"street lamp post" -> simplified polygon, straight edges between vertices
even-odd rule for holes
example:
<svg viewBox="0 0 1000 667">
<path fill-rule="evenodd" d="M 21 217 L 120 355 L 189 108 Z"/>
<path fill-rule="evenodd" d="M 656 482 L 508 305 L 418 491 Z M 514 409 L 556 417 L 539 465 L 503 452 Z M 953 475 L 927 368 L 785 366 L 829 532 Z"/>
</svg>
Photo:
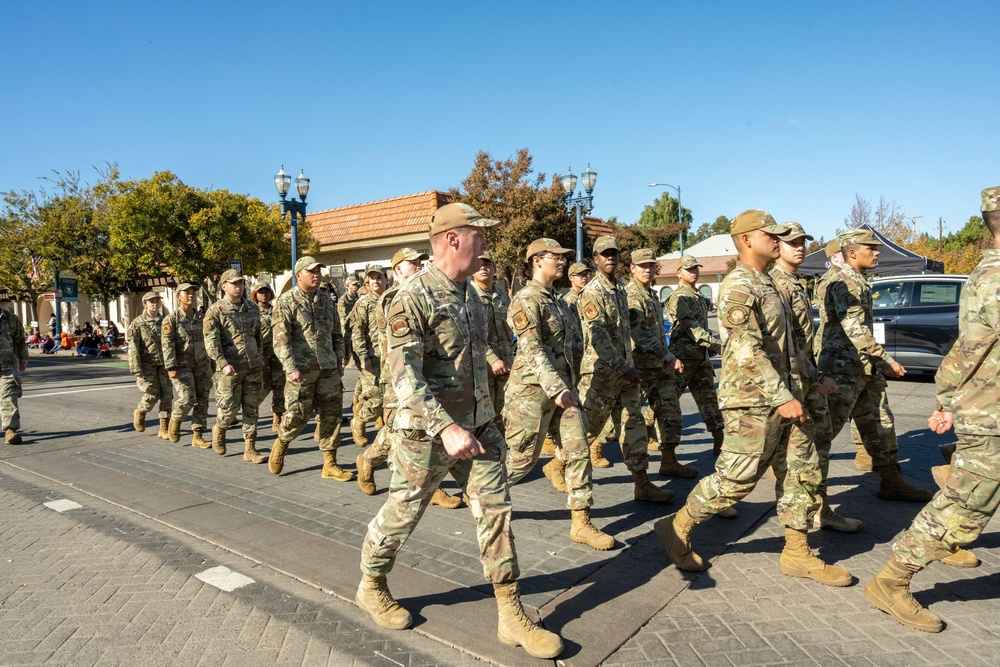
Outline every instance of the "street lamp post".
<svg viewBox="0 0 1000 667">
<path fill-rule="evenodd" d="M 593 210 L 593 198 L 592 194 L 596 181 L 597 173 L 592 171 L 588 163 L 587 169 L 581 175 L 582 183 L 587 195 L 576 195 L 577 176 L 573 174 L 571 168 L 567 170 L 567 174 L 561 178 L 565 193 L 565 203 L 569 212 L 575 212 L 576 218 L 577 262 L 583 262 L 584 254 L 584 239 L 583 216 Z"/>
<path fill-rule="evenodd" d="M 295 180 L 296 190 L 301 200 L 291 199 L 285 199 L 291 184 L 291 176 L 284 172 L 283 165 L 274 178 L 275 185 L 280 197 L 280 213 L 283 220 L 286 213 L 290 213 L 291 229 L 291 250 L 292 272 L 298 257 L 297 232 L 298 218 L 305 221 L 306 207 L 306 198 L 309 190 L 310 179 L 304 176 L 304 171 L 300 171 L 299 175 Z"/>
<path fill-rule="evenodd" d="M 683 255 L 684 249 L 684 233 L 683 210 L 681 204 L 681 187 L 662 183 L 650 183 L 648 187 L 665 187 L 673 189 L 678 193 L 678 221 L 680 225 L 679 234 L 680 253 Z"/>
</svg>

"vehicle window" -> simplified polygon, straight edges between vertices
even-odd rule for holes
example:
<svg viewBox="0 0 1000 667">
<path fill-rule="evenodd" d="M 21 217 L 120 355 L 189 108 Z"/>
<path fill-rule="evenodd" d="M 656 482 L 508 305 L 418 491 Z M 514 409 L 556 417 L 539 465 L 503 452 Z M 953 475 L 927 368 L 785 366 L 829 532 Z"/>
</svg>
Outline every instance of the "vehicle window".
<svg viewBox="0 0 1000 667">
<path fill-rule="evenodd" d="M 915 288 L 913 302 L 913 306 L 941 306 L 958 304 L 959 299 L 960 287 L 960 283 L 918 283 L 913 287 Z"/>
<path fill-rule="evenodd" d="M 874 309 L 878 309 L 895 308 L 901 306 L 901 300 L 904 284 L 902 283 L 881 283 L 873 287 L 872 297 Z"/>
</svg>

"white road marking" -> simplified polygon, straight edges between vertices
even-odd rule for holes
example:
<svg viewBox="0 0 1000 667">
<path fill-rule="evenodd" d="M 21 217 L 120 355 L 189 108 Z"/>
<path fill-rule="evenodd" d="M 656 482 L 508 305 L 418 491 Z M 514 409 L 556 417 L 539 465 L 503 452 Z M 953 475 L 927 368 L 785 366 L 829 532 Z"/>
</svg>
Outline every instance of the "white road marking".
<svg viewBox="0 0 1000 667">
<path fill-rule="evenodd" d="M 224 591 L 229 592 L 250 584 L 254 583 L 254 580 L 241 574 L 232 571 L 228 568 L 224 566 L 218 566 L 204 571 L 195 575 L 197 579 L 214 586 Z"/>
<path fill-rule="evenodd" d="M 83 506 L 76 502 L 68 499 L 61 499 L 53 501 L 47 502 L 43 504 L 45 506 L 56 511 L 61 512 L 82 508 Z"/>
<path fill-rule="evenodd" d="M 123 384 L 118 385 L 72 390 L 57 392 L 43 393 L 39 394 L 29 393 L 22 396 L 20 400 L 24 400 L 30 398 L 55 396 L 105 390 L 120 389 L 133 386 L 133 383 Z"/>
<path fill-rule="evenodd" d="M 378 651 L 374 651 L 374 654 L 383 658 L 401 667 L 405 667 L 405 665 L 404 664 L 394 660 L 383 654 Z"/>
</svg>

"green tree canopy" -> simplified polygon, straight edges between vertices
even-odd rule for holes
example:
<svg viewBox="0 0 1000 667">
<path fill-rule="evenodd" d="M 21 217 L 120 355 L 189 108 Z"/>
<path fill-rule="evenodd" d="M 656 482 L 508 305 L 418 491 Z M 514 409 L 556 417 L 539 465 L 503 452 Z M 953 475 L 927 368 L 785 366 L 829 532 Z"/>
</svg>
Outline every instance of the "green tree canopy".
<svg viewBox="0 0 1000 667">
<path fill-rule="evenodd" d="M 33 320 L 37 320 L 36 304 L 38 297 L 53 285 L 53 275 L 43 262 L 43 248 L 45 244 L 45 237 L 42 231 L 42 219 L 39 213 L 39 195 L 29 191 L 8 191 L 3 194 L 3 207 L 0 213 L 0 285 L 8 291 L 13 298 L 27 302 Z"/>
<path fill-rule="evenodd" d="M 715 235 L 722 234 L 729 234 L 731 220 L 723 215 L 719 215 L 712 223 L 702 223 L 696 230 L 685 237 L 685 247 L 692 246 Z"/>
<path fill-rule="evenodd" d="M 636 225 L 649 239 L 655 238 L 658 252 L 669 252 L 679 248 L 680 241 L 679 233 L 686 233 L 693 219 L 690 209 L 683 208 L 683 226 L 679 221 L 678 210 L 679 202 L 666 192 L 644 208 L 640 215 Z"/>
</svg>

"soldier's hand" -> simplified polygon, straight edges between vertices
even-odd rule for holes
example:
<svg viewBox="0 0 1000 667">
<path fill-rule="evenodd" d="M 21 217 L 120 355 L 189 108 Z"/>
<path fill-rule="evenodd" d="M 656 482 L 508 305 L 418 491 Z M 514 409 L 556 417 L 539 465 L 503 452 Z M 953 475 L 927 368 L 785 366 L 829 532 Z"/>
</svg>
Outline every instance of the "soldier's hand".
<svg viewBox="0 0 1000 667">
<path fill-rule="evenodd" d="M 138 379 L 143 379 L 143 375 L 142 372 L 136 372 L 135 375 Z"/>
<path fill-rule="evenodd" d="M 817 387 L 817 391 L 820 395 L 825 396 L 829 395 L 837 391 L 838 387 L 837 383 L 830 377 L 824 377 Z"/>
<path fill-rule="evenodd" d="M 635 368 L 631 368 L 624 374 L 623 378 L 625 381 L 634 384 L 638 384 L 641 382 L 641 378 L 638 372 Z"/>
<path fill-rule="evenodd" d="M 26 361 L 21 361 L 19 367 L 20 372 L 22 372 L 26 371 L 27 365 Z"/>
<path fill-rule="evenodd" d="M 363 363 L 363 370 L 369 373 L 373 373 L 373 367 L 371 361 L 367 358 L 366 357 Z"/>
<path fill-rule="evenodd" d="M 893 362 L 893 364 L 882 370 L 883 374 L 891 378 L 900 378 L 906 375 L 907 371 L 902 365 L 897 362 Z"/>
<path fill-rule="evenodd" d="M 440 432 L 441 439 L 447 453 L 451 456 L 462 459 L 470 459 L 478 455 L 485 453 L 485 450 L 477 439 L 468 431 L 459 426 L 454 422 Z"/>
<path fill-rule="evenodd" d="M 301 384 L 303 380 L 301 371 L 296 370 L 287 375 L 289 381 L 297 384 Z"/>
<path fill-rule="evenodd" d="M 931 430 L 938 434 L 943 434 L 952 429 L 954 425 L 953 420 L 953 413 L 939 410 L 935 410 L 928 419 L 928 425 Z"/>
<path fill-rule="evenodd" d="M 566 409 L 575 406 L 579 404 L 578 400 L 571 390 L 565 389 L 554 398 L 555 403 L 559 408 Z"/>
<path fill-rule="evenodd" d="M 795 398 L 776 408 L 779 414 L 786 419 L 803 423 L 809 421 L 809 415 L 804 409 L 801 403 Z"/>
<path fill-rule="evenodd" d="M 339 376 L 343 378 L 344 372 L 344 364 L 342 363 L 338 363 L 337 370 Z"/>
<path fill-rule="evenodd" d="M 509 369 L 502 359 L 499 359 L 491 364 L 491 369 L 494 375 L 494 376 L 498 376 L 505 375 L 509 373 Z"/>
<path fill-rule="evenodd" d="M 674 359 L 674 361 L 669 363 L 667 367 L 667 371 L 674 373 L 683 373 L 684 369 L 683 362 L 679 359 Z"/>
<path fill-rule="evenodd" d="M 178 377 L 178 372 L 175 370 L 172 370 L 168 371 L 168 377 L 171 379 L 177 379 Z"/>
<path fill-rule="evenodd" d="M 235 369 L 232 364 L 227 364 L 222 368 L 222 372 L 225 376 L 230 377 L 234 376 L 236 373 Z"/>
</svg>

